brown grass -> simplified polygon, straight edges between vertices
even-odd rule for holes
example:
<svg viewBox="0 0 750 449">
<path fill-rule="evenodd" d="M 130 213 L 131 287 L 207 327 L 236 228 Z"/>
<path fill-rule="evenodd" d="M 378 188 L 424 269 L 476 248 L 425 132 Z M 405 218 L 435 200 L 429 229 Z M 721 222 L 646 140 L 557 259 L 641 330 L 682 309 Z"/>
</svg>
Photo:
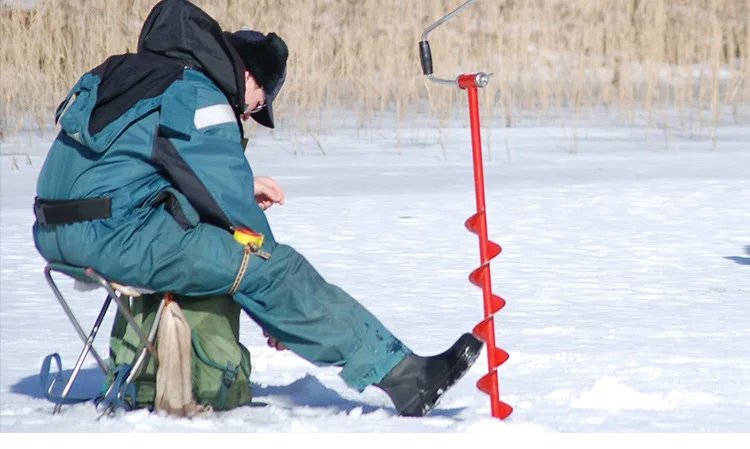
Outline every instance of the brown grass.
<svg viewBox="0 0 750 449">
<path fill-rule="evenodd" d="M 450 79 L 461 73 L 481 70 L 495 74 L 480 98 L 484 120 L 510 126 L 525 120 L 544 120 L 563 117 L 576 118 L 589 111 L 603 109 L 626 122 L 644 113 L 651 124 L 664 122 L 668 111 L 678 111 L 681 125 L 719 123 L 725 110 L 742 111 L 750 99 L 750 0 L 481 0 L 430 35 L 436 75 Z M 442 125 L 458 107 L 465 106 L 465 96 L 455 89 L 429 82 L 421 73 L 417 44 L 425 27 L 461 4 L 463 0 L 199 0 L 195 1 L 229 30 L 248 25 L 265 32 L 276 31 L 290 46 L 290 74 L 276 109 L 282 128 L 303 134 L 326 129 L 333 117 L 346 110 L 362 126 L 382 126 L 387 118 L 398 128 L 409 117 L 431 118 Z M 35 8 L 0 7 L 0 127 L 5 122 L 6 134 L 26 123 L 38 129 L 49 125 L 53 110 L 77 78 L 111 54 L 134 50 L 142 21 L 156 1 L 148 0 L 38 0 Z"/>
</svg>

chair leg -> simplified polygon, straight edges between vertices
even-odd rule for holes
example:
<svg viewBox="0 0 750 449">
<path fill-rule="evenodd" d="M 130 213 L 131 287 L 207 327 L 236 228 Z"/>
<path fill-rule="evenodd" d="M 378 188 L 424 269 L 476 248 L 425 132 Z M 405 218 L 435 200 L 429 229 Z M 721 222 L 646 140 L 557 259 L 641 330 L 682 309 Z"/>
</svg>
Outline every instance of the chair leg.
<svg viewBox="0 0 750 449">
<path fill-rule="evenodd" d="M 71 375 L 63 390 L 61 397 L 64 398 L 68 395 L 79 373 L 85 359 L 89 352 L 96 352 L 93 348 L 93 342 L 105 317 L 111 301 L 111 296 L 108 295 L 102 308 L 86 341 L 79 357 L 74 367 Z M 56 404 L 53 414 L 59 413 L 62 404 Z"/>
<path fill-rule="evenodd" d="M 114 299 L 118 306 L 119 310 L 123 315 L 131 326 L 142 343 L 156 360 L 158 360 L 157 354 L 155 348 L 136 321 L 127 303 L 124 301 L 122 296 L 117 294 L 107 280 L 92 269 L 86 269 L 86 274 L 91 278 L 95 280 L 105 288 Z"/>
<path fill-rule="evenodd" d="M 140 353 L 137 359 L 133 365 L 131 371 L 126 380 L 127 384 L 131 383 L 139 373 L 145 363 L 149 354 L 148 348 L 144 345 L 140 351 Z M 166 298 L 163 298 L 160 302 L 152 325 L 148 335 L 148 341 L 153 345 L 163 310 L 166 302 Z M 105 397 L 109 396 L 114 385 L 111 385 L 105 394 Z M 104 414 L 108 414 L 106 410 Z"/>
<path fill-rule="evenodd" d="M 108 296 L 105 302 L 92 332 L 89 336 L 86 335 L 72 312 L 53 279 L 51 275 L 51 271 L 58 271 L 52 269 L 47 265 L 44 270 L 45 276 L 48 283 L 62 307 L 84 344 L 88 344 L 89 340 L 94 338 L 103 318 L 111 302 L 112 297 Z M 101 357 L 95 349 L 89 344 L 90 351 L 95 358 L 99 366 L 105 374 L 108 374 L 108 368 Z"/>
<path fill-rule="evenodd" d="M 166 298 L 163 298 L 160 303 L 156 313 L 155 318 L 149 333 L 148 338 L 149 343 L 153 344 L 164 308 L 166 302 Z M 132 368 L 131 372 L 127 379 L 128 383 L 132 382 L 134 378 L 138 375 L 149 353 L 147 347 L 144 347 Z"/>
</svg>

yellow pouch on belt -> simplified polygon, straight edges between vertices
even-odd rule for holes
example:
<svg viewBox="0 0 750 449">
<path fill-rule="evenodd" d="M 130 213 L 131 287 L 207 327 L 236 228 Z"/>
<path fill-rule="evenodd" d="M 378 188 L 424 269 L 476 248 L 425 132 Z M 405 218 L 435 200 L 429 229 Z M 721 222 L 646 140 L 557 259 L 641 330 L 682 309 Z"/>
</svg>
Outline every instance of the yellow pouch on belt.
<svg viewBox="0 0 750 449">
<path fill-rule="evenodd" d="M 250 245 L 251 247 L 260 248 L 263 244 L 263 235 L 245 228 L 235 229 L 234 234 L 234 239 L 246 246 Z"/>
<path fill-rule="evenodd" d="M 234 237 L 237 241 L 243 245 L 248 246 L 248 245 L 253 246 L 256 248 L 260 248 L 263 244 L 264 238 L 263 234 L 257 233 L 249 229 L 243 228 L 234 230 Z"/>
</svg>

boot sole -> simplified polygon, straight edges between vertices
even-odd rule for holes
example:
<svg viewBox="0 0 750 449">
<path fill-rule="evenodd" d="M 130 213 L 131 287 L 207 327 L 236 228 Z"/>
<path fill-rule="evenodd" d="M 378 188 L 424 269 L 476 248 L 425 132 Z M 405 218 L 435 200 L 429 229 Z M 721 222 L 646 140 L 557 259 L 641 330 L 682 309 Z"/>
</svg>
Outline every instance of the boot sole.
<svg viewBox="0 0 750 449">
<path fill-rule="evenodd" d="M 482 341 L 477 339 L 471 333 L 466 333 L 453 345 L 461 348 L 462 353 L 457 356 L 457 362 L 453 365 L 451 370 L 441 377 L 439 381 L 428 387 L 423 395 L 414 399 L 408 406 L 404 407 L 405 411 L 401 413 L 401 416 L 422 417 L 430 413 L 439 403 L 445 392 L 463 378 L 476 361 L 484 345 Z M 417 404 L 411 405 L 418 400 L 422 399 L 420 408 L 416 410 L 410 410 Z"/>
</svg>

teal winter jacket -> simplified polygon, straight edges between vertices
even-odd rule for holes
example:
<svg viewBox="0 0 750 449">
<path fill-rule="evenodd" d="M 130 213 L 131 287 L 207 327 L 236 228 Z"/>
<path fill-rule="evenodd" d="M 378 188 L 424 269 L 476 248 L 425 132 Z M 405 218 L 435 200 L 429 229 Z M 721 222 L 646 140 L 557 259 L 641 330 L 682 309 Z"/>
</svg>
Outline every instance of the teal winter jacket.
<svg viewBox="0 0 750 449">
<path fill-rule="evenodd" d="M 265 249 L 270 252 L 276 244 L 263 211 L 254 200 L 253 173 L 244 153 L 243 132 L 239 116 L 244 109 L 244 68 L 216 23 L 198 9 L 179 2 L 166 2 L 165 8 L 156 8 L 144 24 L 137 53 L 113 56 L 81 77 L 60 105 L 56 115 L 61 130 L 52 145 L 38 179 L 37 197 L 43 201 L 106 198 L 111 202 L 111 217 L 54 226 L 35 223 L 33 230 L 37 249 L 47 260 L 94 267 L 113 280 L 149 288 L 151 283 L 178 293 L 225 293 L 232 281 L 215 286 L 218 268 L 236 274 L 241 262 L 243 248 L 231 236 L 234 228 L 248 228 L 265 235 Z M 194 274 L 169 272 L 176 257 L 188 257 L 195 252 L 226 258 L 227 267 L 196 267 Z M 202 232 L 222 235 L 220 248 L 213 242 L 208 248 L 204 240 L 182 232 L 200 226 Z"/>
</svg>

